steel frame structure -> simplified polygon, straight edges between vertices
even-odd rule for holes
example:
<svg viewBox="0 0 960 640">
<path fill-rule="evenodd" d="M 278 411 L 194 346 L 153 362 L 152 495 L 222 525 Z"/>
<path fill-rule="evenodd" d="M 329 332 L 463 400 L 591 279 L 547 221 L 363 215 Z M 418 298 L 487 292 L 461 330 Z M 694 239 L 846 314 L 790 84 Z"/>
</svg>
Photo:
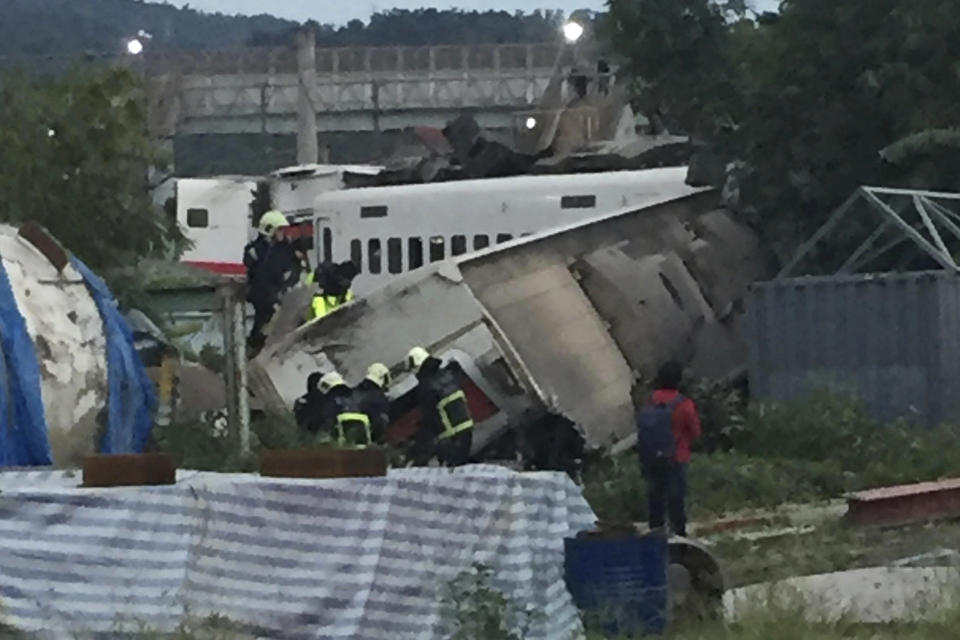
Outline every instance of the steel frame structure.
<svg viewBox="0 0 960 640">
<path fill-rule="evenodd" d="M 855 273 L 876 259 L 905 242 L 911 242 L 944 269 L 960 273 L 960 258 L 950 251 L 944 238 L 953 239 L 960 243 L 960 214 L 953 208 L 960 208 L 960 193 L 941 192 L 866 186 L 860 186 L 799 249 L 777 275 L 777 279 L 797 276 L 796 269 L 816 245 L 827 238 L 854 210 L 856 205 L 866 204 L 869 210 L 879 217 L 880 223 L 857 247 L 833 274 L 842 275 Z M 892 229 L 897 236 L 877 246 L 881 238 Z M 916 221 L 910 221 L 910 213 L 916 214 Z"/>
</svg>

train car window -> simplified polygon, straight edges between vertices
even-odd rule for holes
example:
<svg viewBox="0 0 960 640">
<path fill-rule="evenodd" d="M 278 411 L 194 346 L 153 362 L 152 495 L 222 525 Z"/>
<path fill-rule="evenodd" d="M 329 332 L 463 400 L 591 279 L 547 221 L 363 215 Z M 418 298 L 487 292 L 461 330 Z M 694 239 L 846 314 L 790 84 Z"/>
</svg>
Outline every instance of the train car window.
<svg viewBox="0 0 960 640">
<path fill-rule="evenodd" d="M 351 240 L 350 249 L 351 260 L 359 271 L 363 272 L 362 247 L 362 243 L 359 239 Z"/>
<path fill-rule="evenodd" d="M 474 250 L 480 250 L 489 247 L 490 243 L 489 237 L 486 235 L 475 235 L 473 239 L 473 246 Z"/>
<path fill-rule="evenodd" d="M 388 206 L 380 206 L 362 206 L 360 212 L 361 219 L 388 217 Z"/>
<path fill-rule="evenodd" d="M 513 239 L 513 234 L 498 234 L 496 238 L 497 244 L 507 242 Z"/>
<path fill-rule="evenodd" d="M 411 270 L 419 268 L 424 265 L 424 257 L 423 242 L 421 238 L 417 237 L 410 237 L 408 240 L 408 268 Z"/>
<path fill-rule="evenodd" d="M 445 240 L 443 236 L 434 236 L 430 238 L 429 256 L 431 262 L 443 261 L 445 257 Z"/>
<path fill-rule="evenodd" d="M 571 209 L 596 208 L 596 195 L 572 195 L 570 196 L 563 196 L 561 199 L 561 209 Z"/>
<path fill-rule="evenodd" d="M 199 208 L 191 208 L 187 210 L 187 226 L 193 228 L 206 228 L 209 224 L 209 213 L 207 209 Z"/>
<path fill-rule="evenodd" d="M 458 256 L 467 253 L 467 243 L 466 236 L 462 235 L 456 235 L 451 238 L 451 254 L 454 256 Z"/>
<path fill-rule="evenodd" d="M 328 227 L 324 227 L 322 233 L 323 254 L 322 259 L 325 261 L 333 261 L 332 236 L 332 230 Z"/>
<path fill-rule="evenodd" d="M 389 238 L 387 241 L 387 254 L 388 270 L 390 274 L 397 274 L 402 273 L 403 268 L 402 263 L 402 240 L 399 238 Z"/>
<path fill-rule="evenodd" d="M 369 272 L 372 274 L 379 274 L 382 270 L 382 256 L 381 241 L 378 239 L 370 239 L 368 242 L 368 260 Z"/>
</svg>

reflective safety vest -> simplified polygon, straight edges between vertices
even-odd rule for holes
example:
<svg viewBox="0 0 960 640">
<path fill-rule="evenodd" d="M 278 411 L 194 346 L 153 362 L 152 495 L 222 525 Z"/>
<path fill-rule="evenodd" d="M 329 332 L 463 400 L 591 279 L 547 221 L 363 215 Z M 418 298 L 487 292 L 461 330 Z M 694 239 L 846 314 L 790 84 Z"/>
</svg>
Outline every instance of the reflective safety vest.
<svg viewBox="0 0 960 640">
<path fill-rule="evenodd" d="M 344 297 L 337 296 L 318 294 L 314 296 L 311 307 L 314 319 L 323 317 L 342 305 L 353 300 L 354 296 L 352 290 L 348 290 Z"/>
<path fill-rule="evenodd" d="M 372 445 L 371 420 L 366 414 L 352 411 L 346 411 L 338 414 L 335 426 L 337 447 L 344 449 L 364 449 Z"/>
<path fill-rule="evenodd" d="M 461 388 L 440 400 L 437 405 L 437 410 L 443 424 L 444 429 L 443 433 L 439 435 L 438 439 L 442 440 L 450 438 L 475 426 L 470 413 L 466 395 Z"/>
</svg>

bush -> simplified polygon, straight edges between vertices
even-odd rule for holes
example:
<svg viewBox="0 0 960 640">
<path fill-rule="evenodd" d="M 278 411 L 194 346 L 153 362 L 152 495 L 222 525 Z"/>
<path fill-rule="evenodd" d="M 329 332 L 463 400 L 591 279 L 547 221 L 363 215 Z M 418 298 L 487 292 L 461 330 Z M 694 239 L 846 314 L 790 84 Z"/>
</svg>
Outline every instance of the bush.
<svg viewBox="0 0 960 640">
<path fill-rule="evenodd" d="M 951 425 L 930 429 L 904 423 L 884 424 L 871 417 L 859 402 L 833 392 L 818 392 L 804 400 L 782 405 L 750 405 L 739 424 L 736 420 L 733 401 L 725 401 L 718 385 L 705 396 L 713 398 L 714 416 L 725 416 L 727 427 L 722 429 L 722 438 L 714 435 L 716 447 L 712 453 L 694 453 L 689 472 L 690 513 L 696 518 L 750 508 L 770 508 L 786 503 L 838 498 L 845 492 L 880 486 L 934 480 L 956 473 L 956 461 L 960 456 L 960 429 Z M 614 524 L 641 521 L 646 518 L 646 488 L 637 456 L 630 452 L 617 458 L 601 457 L 588 462 L 583 474 L 584 494 L 601 520 Z M 705 438 L 710 433 L 704 418 Z"/>
</svg>

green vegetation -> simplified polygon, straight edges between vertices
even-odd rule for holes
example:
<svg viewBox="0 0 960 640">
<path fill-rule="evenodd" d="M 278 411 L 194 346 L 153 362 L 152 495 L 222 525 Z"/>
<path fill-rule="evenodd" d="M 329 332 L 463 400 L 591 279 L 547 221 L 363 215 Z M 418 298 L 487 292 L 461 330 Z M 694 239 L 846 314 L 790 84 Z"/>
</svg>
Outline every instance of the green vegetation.
<svg viewBox="0 0 960 640">
<path fill-rule="evenodd" d="M 604 25 L 613 47 L 636 78 L 637 103 L 643 111 L 672 130 L 689 132 L 724 161 L 737 161 L 738 208 L 745 217 L 755 223 L 779 257 L 787 255 L 861 184 L 958 190 L 958 164 L 955 105 L 957 49 L 951 44 L 960 41 L 960 16 L 954 3 L 941 0 L 878 0 L 874 2 L 837 2 L 833 0 L 790 0 L 780 3 L 780 13 L 761 16 L 758 20 L 742 19 L 738 8 L 708 0 L 609 0 L 609 18 Z M 849 230 L 833 233 L 834 251 L 842 253 Z M 824 253 L 815 257 L 821 262 L 833 256 Z"/>
<path fill-rule="evenodd" d="M 521 609 L 509 598 L 490 583 L 494 575 L 492 569 L 477 563 L 469 570 L 462 573 L 447 585 L 442 603 L 442 615 L 452 630 L 448 640 L 522 640 L 536 616 L 536 612 Z"/>
<path fill-rule="evenodd" d="M 37 79 L 19 75 L 0 75 L 0 222 L 18 223 L 29 220 L 45 226 L 71 251 L 95 269 L 132 265 L 142 257 L 164 255 L 183 240 L 176 223 L 153 206 L 147 191 L 147 169 L 165 162 L 146 133 L 145 97 L 137 76 L 121 68 L 78 73 L 54 79 Z"/>
<path fill-rule="evenodd" d="M 956 637 L 957 625 L 960 621 L 960 607 L 932 621 L 912 624 L 867 625 L 847 621 L 825 624 L 806 621 L 802 607 L 793 607 L 788 604 L 765 608 L 751 612 L 736 624 L 702 623 L 674 630 L 668 637 L 678 640 L 880 640 L 948 640 Z"/>
<path fill-rule="evenodd" d="M 729 535 L 716 537 L 712 541 L 711 551 L 720 560 L 727 586 L 731 588 L 792 577 L 879 566 L 905 558 L 942 549 L 960 549 L 960 522 L 944 522 L 878 529 L 848 526 L 841 521 L 823 523 L 808 532 L 754 539 Z"/>
<path fill-rule="evenodd" d="M 847 397 L 824 391 L 797 402 L 780 406 L 752 405 L 741 414 L 720 412 L 714 416 L 725 422 L 710 422 L 704 414 L 705 441 L 713 451 L 695 451 L 689 472 L 691 514 L 694 518 L 715 517 L 743 509 L 776 507 L 785 503 L 839 498 L 844 492 L 885 485 L 933 480 L 956 473 L 956 460 L 960 454 L 960 430 L 950 425 L 928 430 L 904 423 L 884 424 L 869 416 L 864 407 Z M 645 485 L 637 458 L 632 454 L 595 461 L 584 471 L 584 492 L 600 519 L 611 522 L 642 521 L 646 516 Z"/>
<path fill-rule="evenodd" d="M 268 15 L 269 5 L 264 5 L 264 14 L 255 16 L 236 16 L 202 12 L 188 7 L 180 8 L 171 4 L 121 0 L 4 0 L 0 5 L 0 56 L 19 56 L 65 54 L 121 54 L 124 40 L 144 30 L 152 35 L 150 49 L 222 49 L 246 46 L 288 46 L 298 23 Z M 355 20 L 342 27 L 314 24 L 318 45 L 327 47 L 372 46 L 403 46 L 511 42 L 541 42 L 555 39 L 561 14 L 551 11 L 526 14 L 503 11 L 473 11 L 428 9 L 406 10 L 395 9 L 376 13 L 368 24 Z"/>
</svg>

